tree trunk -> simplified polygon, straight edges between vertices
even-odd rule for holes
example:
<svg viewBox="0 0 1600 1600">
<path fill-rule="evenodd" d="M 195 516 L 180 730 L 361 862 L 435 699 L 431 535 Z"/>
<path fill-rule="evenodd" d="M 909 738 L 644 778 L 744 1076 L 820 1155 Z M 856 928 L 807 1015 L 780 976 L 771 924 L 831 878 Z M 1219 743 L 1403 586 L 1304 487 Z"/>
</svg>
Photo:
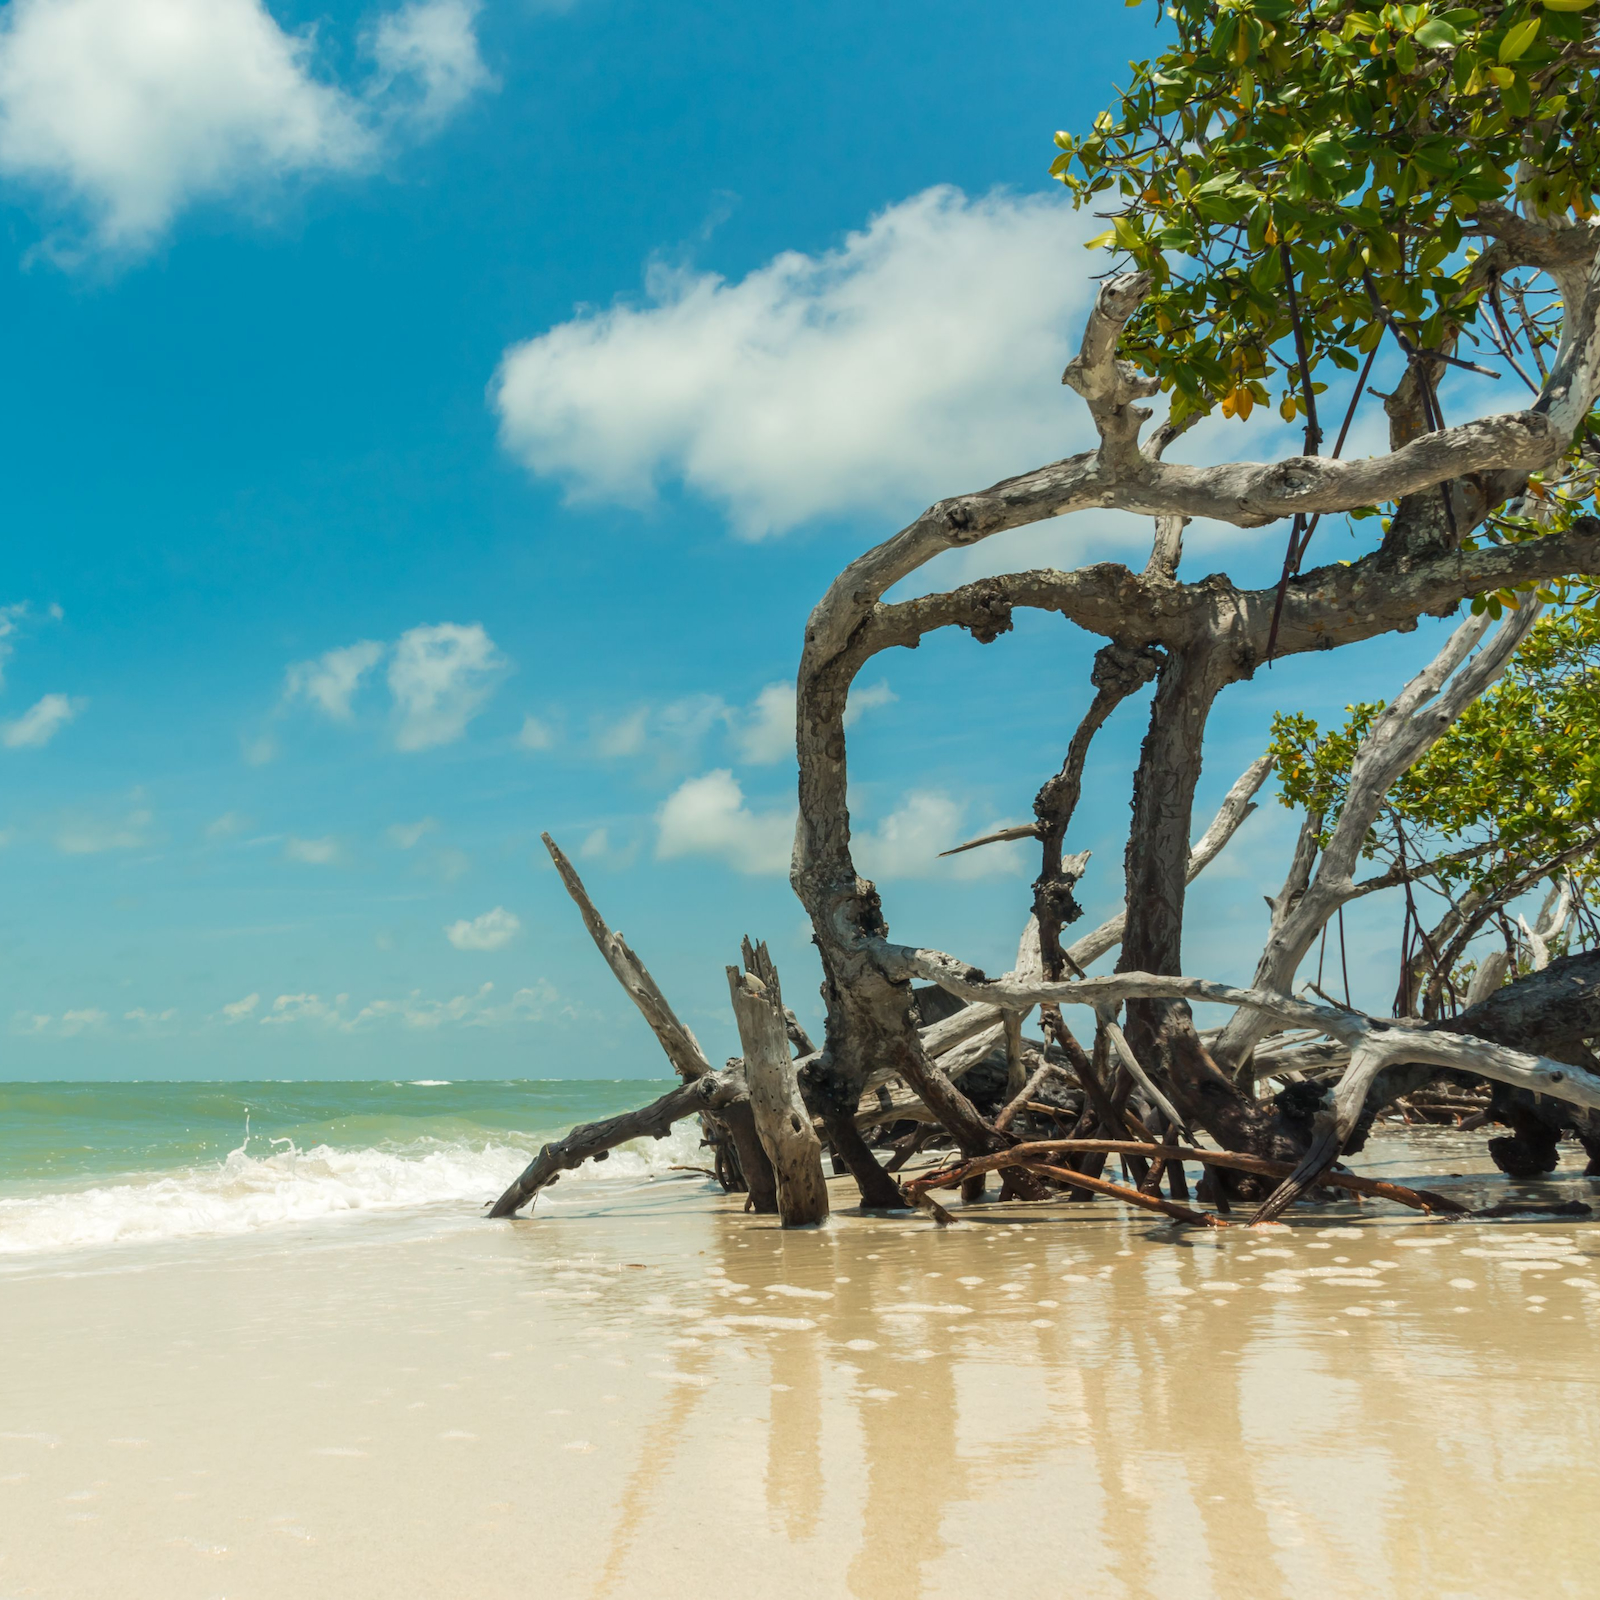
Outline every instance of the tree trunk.
<svg viewBox="0 0 1600 1600">
<path fill-rule="evenodd" d="M 825 1220 L 830 1210 L 819 1142 L 800 1091 L 780 1001 L 775 1001 L 759 978 L 727 968 L 732 1001 L 745 1058 L 745 1074 L 755 1125 L 776 1177 L 778 1214 L 784 1227 L 813 1225 Z"/>
</svg>

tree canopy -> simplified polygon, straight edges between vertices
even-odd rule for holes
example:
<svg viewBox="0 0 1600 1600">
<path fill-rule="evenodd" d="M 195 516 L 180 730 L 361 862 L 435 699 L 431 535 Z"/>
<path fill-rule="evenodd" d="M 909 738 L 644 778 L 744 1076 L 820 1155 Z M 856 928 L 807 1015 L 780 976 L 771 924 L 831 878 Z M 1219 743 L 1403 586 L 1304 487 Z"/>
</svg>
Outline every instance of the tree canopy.
<svg viewBox="0 0 1600 1600">
<path fill-rule="evenodd" d="M 1131 63 L 1132 81 L 1086 134 L 1059 133 L 1053 170 L 1081 205 L 1110 202 L 1110 228 L 1096 240 L 1154 276 L 1154 291 L 1123 339 L 1123 351 L 1170 390 L 1174 421 L 1214 409 L 1243 418 L 1270 399 L 1268 379 L 1282 374 L 1281 415 L 1307 418 L 1307 452 L 1317 448 L 1319 366 L 1355 371 L 1390 331 L 1402 353 L 1448 352 L 1490 307 L 1490 343 L 1537 320 L 1524 284 L 1504 284 L 1478 249 L 1490 209 L 1518 204 L 1532 216 L 1592 216 L 1600 152 L 1594 0 L 1522 0 L 1473 6 L 1389 5 L 1374 9 L 1338 0 L 1176 0 L 1166 8 L 1177 38 L 1153 60 Z M 1537 348 L 1550 334 L 1537 326 L 1529 336 Z"/>
</svg>

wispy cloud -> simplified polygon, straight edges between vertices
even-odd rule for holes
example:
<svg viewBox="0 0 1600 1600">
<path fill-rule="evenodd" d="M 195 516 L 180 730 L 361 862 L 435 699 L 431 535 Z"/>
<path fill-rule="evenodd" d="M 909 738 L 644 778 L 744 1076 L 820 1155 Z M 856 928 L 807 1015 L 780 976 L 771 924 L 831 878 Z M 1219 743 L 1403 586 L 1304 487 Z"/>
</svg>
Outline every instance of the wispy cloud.
<svg viewBox="0 0 1600 1600">
<path fill-rule="evenodd" d="M 521 749 L 533 751 L 540 751 L 552 748 L 556 741 L 555 730 L 551 725 L 532 714 L 527 714 L 515 741 Z"/>
<path fill-rule="evenodd" d="M 510 942 L 521 929 L 520 918 L 499 906 L 471 920 L 463 919 L 447 926 L 443 931 L 450 944 L 460 951 L 493 951 L 501 948 Z"/>
<path fill-rule="evenodd" d="M 94 854 L 117 850 L 142 848 L 150 843 L 150 831 L 154 815 L 147 809 L 136 809 L 120 819 L 73 819 L 62 824 L 56 833 L 55 841 L 59 850 L 68 855 Z"/>
<path fill-rule="evenodd" d="M 253 992 L 239 1000 L 224 1004 L 221 1008 L 221 1017 L 224 1022 L 231 1025 L 249 1020 L 256 1012 L 262 999 L 258 992 Z"/>
<path fill-rule="evenodd" d="M 408 851 L 413 850 L 423 837 L 437 829 L 439 823 L 431 815 L 412 823 L 395 823 L 386 830 L 388 839 L 398 849 Z"/>
<path fill-rule="evenodd" d="M 206 828 L 205 832 L 208 839 L 219 841 L 235 837 L 249 830 L 253 824 L 250 818 L 238 812 L 230 810 L 214 819 Z"/>
<path fill-rule="evenodd" d="M 286 860 L 303 864 L 320 866 L 336 864 L 342 859 L 342 848 L 338 840 L 332 837 L 308 838 L 290 836 L 285 842 L 283 855 Z"/>
<path fill-rule="evenodd" d="M 18 718 L 0 723 L 0 744 L 12 749 L 41 747 L 49 742 L 59 729 L 81 712 L 87 702 L 81 699 L 73 700 L 63 693 L 48 693 Z"/>
<path fill-rule="evenodd" d="M 355 1008 L 346 992 L 327 1000 L 317 993 L 282 994 L 275 998 L 260 1017 L 258 1025 L 275 1027 L 306 1026 L 345 1034 L 387 1023 L 424 1031 L 453 1027 L 489 1027 L 531 1023 L 547 1019 L 557 1010 L 560 994 L 550 982 L 540 979 L 534 984 L 518 988 L 506 1001 L 495 1002 L 495 986 L 487 981 L 474 992 L 441 999 L 430 998 L 417 989 L 398 999 L 379 998 Z"/>
<path fill-rule="evenodd" d="M 363 681 L 382 657 L 386 646 L 377 641 L 366 640 L 331 650 L 316 658 L 292 664 L 286 671 L 284 697 L 286 703 L 303 700 L 315 706 L 334 721 L 349 722 L 353 716 L 352 701 Z"/>
<path fill-rule="evenodd" d="M 20 1011 L 13 1015 L 11 1030 L 15 1034 L 69 1038 L 84 1034 L 103 1030 L 109 1020 L 106 1011 L 93 1007 L 66 1010 L 58 1016 Z"/>
<path fill-rule="evenodd" d="M 645 746 L 650 717 L 649 707 L 640 707 L 618 719 L 601 723 L 596 729 L 593 742 L 595 750 L 600 756 L 608 758 L 624 758 L 638 754 Z"/>
<path fill-rule="evenodd" d="M 771 764 L 796 760 L 796 690 L 792 681 L 766 684 L 746 710 L 731 714 L 734 747 L 742 760 L 752 765 Z M 866 712 L 894 702 L 897 698 L 885 682 L 851 691 L 844 718 L 845 727 L 853 727 Z"/>
<path fill-rule="evenodd" d="M 396 747 L 405 751 L 418 751 L 453 742 L 462 736 L 468 723 L 479 713 L 509 666 L 481 624 L 442 624 L 412 628 L 397 641 L 388 671 L 388 683 L 396 705 Z"/>
<path fill-rule="evenodd" d="M 862 871 L 869 877 L 900 878 L 970 879 L 1016 875 L 1025 871 L 1025 857 L 1016 842 L 991 845 L 942 860 L 939 855 L 982 829 L 966 827 L 968 806 L 939 790 L 919 790 L 909 793 L 897 807 L 882 818 L 875 827 L 855 833 L 852 850 Z M 1006 824 L 993 823 L 994 830 Z"/>
</svg>

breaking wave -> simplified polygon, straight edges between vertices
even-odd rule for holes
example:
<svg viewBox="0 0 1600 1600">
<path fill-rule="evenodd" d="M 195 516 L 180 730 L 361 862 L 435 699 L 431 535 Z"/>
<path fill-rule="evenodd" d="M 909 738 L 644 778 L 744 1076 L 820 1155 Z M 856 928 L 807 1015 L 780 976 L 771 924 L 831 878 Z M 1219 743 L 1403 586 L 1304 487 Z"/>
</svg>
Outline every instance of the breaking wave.
<svg viewBox="0 0 1600 1600">
<path fill-rule="evenodd" d="M 240 1235 L 348 1214 L 397 1212 L 468 1205 L 474 1210 L 501 1191 L 527 1163 L 542 1139 L 519 1144 L 421 1139 L 393 1146 L 340 1149 L 323 1143 L 302 1151 L 289 1140 L 272 1140 L 270 1153 L 250 1155 L 250 1138 L 220 1161 L 81 1187 L 0 1196 L 0 1258 L 163 1241 Z M 563 1197 L 570 1205 L 570 1185 L 635 1183 L 667 1174 L 674 1166 L 698 1164 L 698 1128 L 680 1123 L 664 1141 L 642 1140 L 614 1150 L 608 1161 L 563 1174 Z M 555 1195 L 540 1204 L 560 1205 Z"/>
</svg>

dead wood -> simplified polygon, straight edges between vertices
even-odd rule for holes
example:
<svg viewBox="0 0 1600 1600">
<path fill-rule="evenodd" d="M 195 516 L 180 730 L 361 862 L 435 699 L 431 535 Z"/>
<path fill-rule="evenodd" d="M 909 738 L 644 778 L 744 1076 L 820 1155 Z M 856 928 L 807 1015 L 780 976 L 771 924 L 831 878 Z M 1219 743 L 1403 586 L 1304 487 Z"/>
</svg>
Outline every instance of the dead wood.
<svg viewBox="0 0 1600 1600">
<path fill-rule="evenodd" d="M 1115 1198 L 1127 1204 L 1194 1226 L 1219 1227 L 1228 1225 L 1217 1218 L 1072 1169 L 1029 1158 L 1027 1151 L 1041 1149 L 1039 1145 L 1018 1145 L 1014 1150 L 983 1157 L 909 1183 L 906 1189 L 914 1195 L 930 1189 L 960 1187 L 965 1198 L 970 1187 L 990 1171 L 1018 1168 L 1083 1191 Z"/>
<path fill-rule="evenodd" d="M 710 1064 L 693 1033 L 680 1021 L 646 968 L 619 933 L 610 929 L 589 896 L 578 873 L 547 832 L 540 836 L 593 941 L 624 989 L 648 1023 L 676 1072 L 689 1081 L 711 1072 Z M 776 1184 L 747 1105 L 741 1097 L 725 1102 L 713 1130 L 726 1136 L 720 1142 L 731 1149 L 736 1170 L 728 1175 L 733 1186 L 747 1189 L 755 1211 L 768 1214 L 776 1210 Z"/>
<path fill-rule="evenodd" d="M 744 1075 L 756 1129 L 776 1177 L 778 1215 L 784 1227 L 810 1226 L 823 1221 L 828 1216 L 829 1204 L 819 1141 L 802 1095 L 788 1039 L 776 972 L 763 944 L 753 950 L 746 940 L 746 958 L 755 970 L 742 974 L 735 966 L 727 968 L 732 1004 L 744 1053 Z M 767 981 L 756 975 L 756 970 L 767 973 Z"/>
<path fill-rule="evenodd" d="M 535 1199 L 541 1189 L 558 1180 L 561 1173 L 582 1165 L 587 1160 L 604 1160 L 611 1150 L 636 1138 L 666 1138 L 676 1120 L 723 1108 L 746 1096 L 746 1085 L 741 1071 L 707 1072 L 677 1087 L 648 1106 L 576 1128 L 557 1141 L 547 1144 L 488 1210 L 491 1218 L 508 1218 Z"/>
</svg>

